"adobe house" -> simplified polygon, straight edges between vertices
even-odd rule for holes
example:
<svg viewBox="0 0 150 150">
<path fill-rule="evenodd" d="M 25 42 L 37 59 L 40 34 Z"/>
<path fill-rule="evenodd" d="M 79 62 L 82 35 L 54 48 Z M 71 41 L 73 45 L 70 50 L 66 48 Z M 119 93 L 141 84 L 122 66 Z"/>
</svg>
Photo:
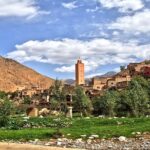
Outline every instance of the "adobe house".
<svg viewBox="0 0 150 150">
<path fill-rule="evenodd" d="M 143 67 L 150 67 L 150 65 L 149 61 L 143 61 L 145 62 L 137 63 L 130 63 L 127 67 L 127 68 L 129 71 L 131 76 L 139 75 L 143 72 L 141 72 Z"/>
<path fill-rule="evenodd" d="M 28 96 L 31 97 L 36 94 L 38 95 L 42 93 L 44 93 L 44 89 L 38 86 L 34 85 L 33 86 L 26 88 L 21 91 L 21 95 L 24 97 Z"/>
<path fill-rule="evenodd" d="M 36 95 L 36 90 L 32 89 L 24 89 L 24 91 L 23 89 L 21 93 L 23 97 L 30 96 L 28 97 L 32 97 L 35 93 Z"/>
<path fill-rule="evenodd" d="M 126 69 L 122 71 L 115 75 L 110 79 L 107 81 L 107 87 L 109 88 L 116 87 L 117 89 L 121 89 L 127 87 L 129 82 L 131 81 L 131 77 L 128 70 Z"/>
<path fill-rule="evenodd" d="M 117 87 L 116 86 L 116 82 L 115 78 L 110 78 L 112 79 L 108 79 L 107 82 L 107 88 Z"/>
<path fill-rule="evenodd" d="M 108 88 L 112 88 L 114 87 L 119 89 L 124 88 L 128 85 L 129 81 L 131 81 L 131 77 L 128 70 L 126 69 L 124 69 L 124 70 L 113 76 L 108 78 L 107 77 L 93 78 L 92 81 L 92 86 L 93 90 L 97 90 L 101 91 L 106 89 Z"/>
<path fill-rule="evenodd" d="M 106 87 L 107 83 L 108 80 L 112 78 L 106 78 L 108 77 L 104 78 L 106 77 L 101 77 L 99 78 L 93 78 L 92 81 L 92 88 L 95 90 L 102 90 Z"/>
<path fill-rule="evenodd" d="M 142 67 L 141 70 L 142 75 L 146 77 L 150 77 L 150 67 L 146 66 L 144 67 Z"/>
<path fill-rule="evenodd" d="M 32 88 L 31 86 L 32 91 L 35 91 L 35 94 L 40 94 L 44 92 L 44 88 L 40 87 L 37 85 L 32 85 Z"/>
<path fill-rule="evenodd" d="M 38 117 L 39 113 L 38 107 L 37 109 L 36 107 L 32 105 L 28 107 L 26 111 L 27 115 L 27 116 L 32 117 Z"/>
<path fill-rule="evenodd" d="M 86 95 L 87 95 L 91 98 L 97 95 L 103 95 L 103 92 L 107 89 L 114 88 L 120 90 L 126 88 L 131 80 L 135 75 L 142 75 L 146 77 L 150 77 L 150 61 L 143 61 L 145 62 L 137 63 L 130 63 L 127 67 L 127 69 L 123 69 L 122 71 L 111 77 L 107 77 L 93 78 L 91 84 L 87 85 L 89 86 L 83 85 L 81 84 L 85 91 Z M 78 71 L 80 72 L 80 64 L 78 67 L 78 64 L 83 63 L 79 59 L 76 65 L 76 75 L 80 76 L 80 73 L 79 74 L 77 73 Z M 76 83 L 78 80 L 78 76 L 76 79 Z M 77 85 L 79 85 L 78 83 Z"/>
</svg>

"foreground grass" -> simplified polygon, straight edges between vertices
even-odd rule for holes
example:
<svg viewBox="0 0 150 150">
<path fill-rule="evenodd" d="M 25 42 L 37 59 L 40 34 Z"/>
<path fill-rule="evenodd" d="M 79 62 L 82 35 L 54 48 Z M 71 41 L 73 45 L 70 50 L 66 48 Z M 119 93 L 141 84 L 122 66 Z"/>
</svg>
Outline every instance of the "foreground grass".
<svg viewBox="0 0 150 150">
<path fill-rule="evenodd" d="M 72 120 L 72 124 L 70 128 L 65 128 L 61 129 L 62 133 L 68 138 L 74 138 L 72 139 L 79 138 L 81 134 L 82 135 L 84 134 L 88 136 L 92 135 L 93 134 L 98 134 L 100 138 L 107 138 L 123 136 L 129 137 L 133 136 L 132 133 L 133 132 L 143 132 L 147 131 L 150 132 L 150 118 L 123 118 L 111 119 L 105 118 L 107 119 L 93 118 L 88 119 L 84 118 L 76 118 Z M 47 139 L 51 138 L 56 129 L 52 128 L 46 128 L 34 129 L 30 128 L 32 129 L 11 130 L 0 129 L 0 140 L 8 139 L 9 140 L 18 140 L 25 139 L 23 140 L 42 139 Z M 66 134 L 71 134 L 69 135 Z"/>
<path fill-rule="evenodd" d="M 133 136 L 132 133 L 133 132 L 141 132 L 150 131 L 150 118 L 128 118 L 110 119 L 102 119 L 95 118 L 88 120 L 84 119 L 80 120 L 75 120 L 72 127 L 69 129 L 63 129 L 63 132 L 66 133 L 71 133 L 75 138 L 80 137 L 81 134 L 85 134 L 89 136 L 92 134 L 98 134 L 100 138 L 107 138 L 123 136 L 129 137 Z M 121 125 L 118 125 L 119 124 Z"/>
</svg>

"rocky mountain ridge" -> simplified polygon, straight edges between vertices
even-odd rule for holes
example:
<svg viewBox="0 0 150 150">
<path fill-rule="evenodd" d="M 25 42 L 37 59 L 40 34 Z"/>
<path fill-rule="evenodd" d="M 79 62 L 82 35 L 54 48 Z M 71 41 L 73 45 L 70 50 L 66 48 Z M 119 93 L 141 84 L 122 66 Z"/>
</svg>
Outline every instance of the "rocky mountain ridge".
<svg viewBox="0 0 150 150">
<path fill-rule="evenodd" d="M 30 88 L 33 86 L 39 86 L 39 87 L 44 89 L 48 88 L 52 85 L 54 80 L 51 78 L 44 76 L 39 73 L 38 73 L 32 69 L 29 68 L 21 64 L 14 60 L 2 57 L 1 55 L 0 57 L 0 91 L 10 92 L 14 92 L 15 91 L 19 88 L 24 86 L 28 88 Z"/>
</svg>

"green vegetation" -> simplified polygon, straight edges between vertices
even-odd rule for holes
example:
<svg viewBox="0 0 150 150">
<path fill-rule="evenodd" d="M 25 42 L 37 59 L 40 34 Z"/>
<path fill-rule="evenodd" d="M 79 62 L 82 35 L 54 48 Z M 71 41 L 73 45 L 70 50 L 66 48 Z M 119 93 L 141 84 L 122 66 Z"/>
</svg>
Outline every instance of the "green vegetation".
<svg viewBox="0 0 150 150">
<path fill-rule="evenodd" d="M 8 95 L 4 92 L 0 92 L 0 140 L 9 139 L 19 140 L 40 139 L 48 139 L 52 137 L 57 137 L 63 135 L 68 138 L 80 138 L 81 135 L 87 135 L 87 137 L 93 134 L 97 134 L 101 138 L 108 138 L 113 137 L 124 136 L 128 137 L 133 136 L 131 132 L 150 132 L 150 118 L 145 116 L 150 116 L 150 79 L 146 79 L 140 76 L 136 76 L 138 77 L 133 78 L 129 85 L 126 89 L 120 91 L 115 89 L 106 90 L 102 97 L 94 97 L 91 101 L 89 98 L 81 87 L 77 87 L 70 92 L 68 92 L 66 88 L 65 90 L 60 81 L 56 80 L 55 84 L 49 89 L 50 101 L 50 106 L 51 110 L 59 111 L 59 116 L 54 118 L 50 117 L 38 118 L 33 118 L 21 117 L 21 113 L 24 112 L 24 107 L 22 107 L 15 109 L 12 101 L 8 99 Z M 67 108 L 66 95 L 71 93 L 73 96 L 73 103 L 74 119 L 63 118 Z M 30 99 L 25 97 L 24 102 L 27 106 L 30 103 Z M 102 118 L 97 117 L 85 118 L 85 116 L 93 116 L 97 116 L 101 115 L 106 117 Z M 126 118 L 113 118 L 114 116 L 121 117 L 128 117 Z"/>
<path fill-rule="evenodd" d="M 120 66 L 120 71 L 121 71 L 125 70 L 125 66 Z"/>
<path fill-rule="evenodd" d="M 133 78 L 128 87 L 128 88 L 125 89 L 121 91 L 115 90 L 109 90 L 105 92 L 103 96 L 99 97 L 96 97 L 92 100 L 94 109 L 94 113 L 97 115 L 102 114 L 100 115 L 111 116 L 117 116 L 139 117 L 143 116 L 150 115 L 150 80 L 147 80 L 142 77 L 138 76 L 134 78 Z"/>
<path fill-rule="evenodd" d="M 81 118 L 83 115 L 86 116 L 91 113 L 92 109 L 92 104 L 89 98 L 85 95 L 84 91 L 81 87 L 77 87 L 75 90 L 74 96 L 73 99 L 73 108 L 80 113 Z"/>
<path fill-rule="evenodd" d="M 1 91 L 0 92 L 0 99 L 3 99 L 7 97 L 7 94 L 5 92 Z"/>
<path fill-rule="evenodd" d="M 5 126 L 7 126 L 9 122 L 10 116 L 11 115 L 15 113 L 15 109 L 13 104 L 10 100 L 9 101 L 5 95 L 2 100 L 1 98 L 0 101 L 0 127 Z"/>
<path fill-rule="evenodd" d="M 69 128 L 65 128 L 61 129 L 61 133 L 65 135 L 66 136 L 64 137 L 76 139 L 74 138 L 80 138 L 81 135 L 87 135 L 87 137 L 93 134 L 98 134 L 100 138 L 107 138 L 123 136 L 129 137 L 134 136 L 136 136 L 131 133 L 136 132 L 141 132 L 149 131 L 150 133 L 150 125 L 149 127 L 150 122 L 150 118 L 111 118 L 104 118 L 106 119 L 100 118 L 89 118 L 91 119 L 85 118 L 74 118 L 76 119 L 72 119 L 72 124 Z M 47 127 L 35 128 L 35 126 L 31 126 L 33 127 L 19 130 L 12 130 L 0 129 L 0 140 L 9 139 L 20 140 L 41 139 L 47 139 L 51 138 L 56 131 L 56 127 L 45 128 Z M 53 124 L 52 118 L 31 118 L 29 122 L 31 122 L 35 125 L 43 122 L 43 123 L 51 125 Z"/>
<path fill-rule="evenodd" d="M 59 110 L 57 111 L 61 112 L 66 110 L 65 101 L 65 94 L 63 89 L 62 82 L 56 79 L 54 85 L 50 87 L 49 91 L 51 98 L 51 110 Z"/>
</svg>

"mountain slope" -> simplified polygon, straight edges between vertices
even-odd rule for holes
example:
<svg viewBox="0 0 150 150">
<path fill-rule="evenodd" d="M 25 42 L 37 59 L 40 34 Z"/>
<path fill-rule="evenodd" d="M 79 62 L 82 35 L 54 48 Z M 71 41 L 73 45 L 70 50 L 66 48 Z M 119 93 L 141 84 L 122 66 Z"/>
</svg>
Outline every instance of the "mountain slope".
<svg viewBox="0 0 150 150">
<path fill-rule="evenodd" d="M 104 77 L 111 77 L 115 75 L 116 74 L 118 74 L 114 71 L 110 71 L 104 74 L 99 76 L 95 76 L 95 78 Z"/>
<path fill-rule="evenodd" d="M 30 88 L 33 86 L 38 86 L 45 89 L 50 87 L 52 84 L 54 80 L 50 78 L 44 76 L 29 68 L 11 59 L 3 58 L 5 57 L 0 57 L 0 91 L 11 92 L 18 90 L 16 89 L 23 86 Z"/>
</svg>

